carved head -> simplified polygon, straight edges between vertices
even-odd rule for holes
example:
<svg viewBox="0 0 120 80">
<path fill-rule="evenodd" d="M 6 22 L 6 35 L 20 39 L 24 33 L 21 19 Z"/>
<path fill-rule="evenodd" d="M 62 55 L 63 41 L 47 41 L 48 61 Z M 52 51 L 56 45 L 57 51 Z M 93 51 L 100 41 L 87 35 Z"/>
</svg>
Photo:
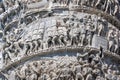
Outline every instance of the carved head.
<svg viewBox="0 0 120 80">
<path fill-rule="evenodd" d="M 34 61 L 36 62 L 33 62 L 33 65 L 37 67 L 38 66 L 38 62 Z"/>
</svg>

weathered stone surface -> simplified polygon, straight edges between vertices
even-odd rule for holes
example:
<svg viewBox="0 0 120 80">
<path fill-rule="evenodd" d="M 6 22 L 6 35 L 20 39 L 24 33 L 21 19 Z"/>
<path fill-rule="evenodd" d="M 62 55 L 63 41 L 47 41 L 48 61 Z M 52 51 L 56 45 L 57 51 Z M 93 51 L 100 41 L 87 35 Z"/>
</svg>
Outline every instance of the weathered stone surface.
<svg viewBox="0 0 120 80">
<path fill-rule="evenodd" d="M 120 20 L 119 22 L 120 14 L 120 4 L 119 0 L 4 0 L 0 2 L 0 79 L 7 78 L 7 80 L 65 80 L 105 80 L 110 78 L 112 80 L 119 80 L 120 78 L 119 63 L 120 57 Z M 51 53 L 55 53 L 54 55 Z"/>
<path fill-rule="evenodd" d="M 101 36 L 94 35 L 93 38 L 92 43 L 92 47 L 98 48 L 99 49 L 101 47 L 105 48 L 103 49 L 106 50 L 108 49 L 108 40 L 103 37 L 99 37 Z"/>
</svg>

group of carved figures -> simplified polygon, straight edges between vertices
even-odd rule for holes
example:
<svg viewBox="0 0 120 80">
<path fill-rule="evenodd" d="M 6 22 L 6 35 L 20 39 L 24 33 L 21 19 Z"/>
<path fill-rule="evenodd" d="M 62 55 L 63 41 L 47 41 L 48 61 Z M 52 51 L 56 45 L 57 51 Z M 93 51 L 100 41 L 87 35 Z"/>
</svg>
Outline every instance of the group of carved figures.
<svg viewBox="0 0 120 80">
<path fill-rule="evenodd" d="M 48 36 L 48 38 L 47 42 L 49 46 L 47 47 L 57 45 L 61 45 L 63 44 L 67 46 L 71 45 L 82 46 L 91 46 L 92 44 L 92 40 L 94 35 L 96 35 L 100 37 L 105 38 L 107 41 L 108 39 L 108 50 L 112 51 L 110 52 L 114 52 L 118 54 L 119 54 L 120 50 L 119 51 L 120 44 L 119 46 L 120 42 L 120 33 L 118 29 L 113 27 L 113 26 L 109 24 L 105 21 L 101 19 L 99 20 L 98 20 L 97 24 L 93 22 L 95 21 L 90 17 L 92 16 L 85 16 L 85 18 L 83 18 L 77 21 L 75 18 L 63 18 L 63 21 L 58 21 L 56 26 L 57 26 L 58 29 L 55 32 L 57 31 L 58 31 L 58 34 L 54 33 L 54 30 L 53 32 L 52 30 L 53 34 L 57 34 L 55 35 Z M 59 34 L 59 27 L 63 27 L 63 29 L 66 28 L 66 33 L 64 29 L 63 32 L 65 34 Z M 78 22 L 81 21 L 83 22 Z"/>
<path fill-rule="evenodd" d="M 119 13 L 120 8 L 119 5 L 119 1 L 117 0 L 53 0 L 53 3 L 58 3 L 62 4 L 66 6 L 70 4 L 71 3 L 73 3 L 75 5 L 79 5 L 83 7 L 85 5 L 90 7 L 94 7 L 101 10 L 106 12 L 110 14 L 111 15 L 118 16 L 118 15 L 120 12 Z"/>
<path fill-rule="evenodd" d="M 119 35 L 119 31 L 116 28 L 112 27 L 115 29 L 108 29 L 108 31 L 106 31 L 107 26 L 105 25 L 105 21 L 100 20 L 97 25 L 93 23 L 94 21 L 89 15 L 88 17 L 84 18 L 83 18 L 80 20 L 77 21 L 83 21 L 78 23 L 73 17 L 73 19 L 65 18 L 59 21 L 57 21 L 56 26 L 55 26 L 57 30 L 54 31 L 59 31 L 59 28 L 63 27 L 63 29 L 67 28 L 65 29 L 67 30 L 63 30 L 62 34 L 57 34 L 52 31 L 50 32 L 53 32 L 54 36 L 50 35 L 45 39 L 45 41 L 41 38 L 36 39 L 29 41 L 23 41 L 25 42 L 20 41 L 20 42 L 16 40 L 16 41 L 11 41 L 13 40 L 14 40 L 12 37 L 12 39 L 10 37 L 6 37 L 6 41 L 7 41 L 6 45 L 4 47 L 3 51 L 3 55 L 4 63 L 7 64 L 8 64 L 9 59 L 10 60 L 14 62 L 15 60 L 23 57 L 27 55 L 31 55 L 35 53 L 37 53 L 37 51 L 41 51 L 45 49 L 52 48 L 71 46 L 88 46 L 88 47 L 92 46 L 92 40 L 94 35 L 96 35 L 100 37 L 106 38 L 108 41 L 108 50 L 110 50 L 112 52 L 119 54 L 120 50 L 119 49 L 120 45 L 118 44 L 120 43 L 119 39 L 120 39 Z M 14 30 L 12 31 L 16 31 L 17 34 L 19 30 Z M 10 35 L 10 33 L 6 34 L 9 35 Z M 9 39 L 11 39 L 12 40 L 10 41 Z M 15 36 L 15 35 L 16 34 L 12 35 Z M 70 22 L 68 21 L 70 20 Z M 91 22 L 92 20 L 93 22 Z M 42 34 L 41 36 L 43 36 Z"/>
<path fill-rule="evenodd" d="M 116 53 L 120 55 L 120 32 L 118 30 L 114 29 L 110 29 L 108 33 L 108 38 L 109 42 L 108 46 L 109 45 L 108 49 L 112 52 Z"/>
<path fill-rule="evenodd" d="M 62 56 L 57 58 L 57 60 L 55 59 L 44 59 L 39 61 L 35 61 L 27 63 L 23 64 L 25 65 L 20 65 L 19 67 L 15 68 L 14 67 L 6 73 L 5 72 L 1 72 L 7 79 L 8 80 L 120 80 L 120 73 L 118 68 L 116 64 L 111 63 L 111 64 L 106 63 L 103 56 L 102 52 L 99 52 L 94 54 L 90 52 L 86 52 L 86 51 L 83 53 L 77 53 L 76 57 L 75 55 L 74 58 L 74 59 L 70 61 L 69 58 L 71 59 L 71 56 L 68 56 L 63 58 Z M 69 61 L 66 60 L 68 59 Z"/>
<path fill-rule="evenodd" d="M 12 4 L 8 1 L 7 3 L 7 0 L 4 0 L 2 1 L 4 12 L 0 14 L 0 21 L 5 25 L 6 25 L 11 22 L 12 22 L 14 18 L 15 19 L 20 15 L 20 11 L 22 8 L 21 4 L 19 4 L 21 3 L 16 0 L 15 1 L 13 4 L 15 5 L 10 6 L 7 4 Z"/>
<path fill-rule="evenodd" d="M 53 0 L 53 3 L 67 4 L 67 6 L 70 2 L 72 3 L 83 6 L 84 5 L 92 6 L 102 10 L 110 14 L 110 15 L 119 16 L 120 14 L 119 9 L 120 11 L 119 5 L 119 1 L 117 0 L 103 0 L 105 1 L 101 0 Z M 16 17 L 15 18 L 19 16 L 20 18 L 20 16 L 23 17 L 20 15 L 24 14 L 25 9 L 27 9 L 27 7 L 25 3 L 21 1 L 21 2 L 18 0 L 12 0 L 14 1 L 10 0 L 12 1 L 4 0 L 3 3 L 4 12 L 0 15 L 0 17 L 2 21 L 3 24 L 7 23 L 13 20 L 14 18 L 12 17 Z M 32 1 L 30 0 L 26 1 L 29 3 L 29 1 Z M 13 6 L 11 6 L 7 5 L 9 4 Z M 32 0 L 33 2 L 34 2 L 34 0 Z M 37 1 L 35 0 L 35 1 L 35 2 Z"/>
</svg>

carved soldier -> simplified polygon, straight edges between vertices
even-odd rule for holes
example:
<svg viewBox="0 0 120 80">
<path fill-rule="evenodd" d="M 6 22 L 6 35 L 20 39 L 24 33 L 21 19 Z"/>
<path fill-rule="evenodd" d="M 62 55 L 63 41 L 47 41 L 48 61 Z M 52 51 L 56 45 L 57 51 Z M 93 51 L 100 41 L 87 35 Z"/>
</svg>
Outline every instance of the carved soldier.
<svg viewBox="0 0 120 80">
<path fill-rule="evenodd" d="M 87 27 L 87 39 L 88 41 L 87 42 L 89 47 L 92 43 L 92 39 L 96 30 L 96 28 L 90 21 L 86 27 Z"/>
<path fill-rule="evenodd" d="M 59 41 L 62 46 L 64 45 L 65 47 L 67 44 L 66 39 L 66 35 L 65 37 L 62 33 L 59 37 L 59 40 L 61 41 Z"/>
<path fill-rule="evenodd" d="M 83 66 L 79 65 L 74 67 L 76 69 L 74 70 L 76 77 L 75 76 L 76 80 L 80 80 L 78 79 L 83 80 L 84 80 L 84 78 L 82 74 L 82 67 Z"/>
<path fill-rule="evenodd" d="M 38 49 L 38 47 L 39 45 L 37 40 L 33 40 L 33 44 L 35 45 L 33 51 L 39 50 Z"/>
<path fill-rule="evenodd" d="M 3 60 L 5 65 L 9 63 L 10 63 L 11 59 L 12 60 L 9 54 L 8 55 L 8 51 L 5 50 L 3 53 Z"/>
<path fill-rule="evenodd" d="M 38 49 L 43 49 L 42 39 L 40 38 L 37 39 L 38 45 Z"/>
<path fill-rule="evenodd" d="M 108 14 L 112 15 L 112 11 L 111 6 L 112 3 L 111 0 L 107 0 L 105 12 L 110 13 Z"/>
<path fill-rule="evenodd" d="M 88 66 L 84 67 L 83 65 L 83 71 L 82 72 L 83 76 L 87 76 L 85 78 L 85 80 L 93 80 L 92 72 L 92 68 Z"/>
<path fill-rule="evenodd" d="M 114 52 L 115 47 L 114 44 L 115 44 L 114 41 L 115 43 L 114 37 L 115 39 L 114 35 L 114 31 L 113 30 L 109 30 L 108 36 L 109 44 L 109 50 L 113 52 Z"/>
<path fill-rule="evenodd" d="M 47 46 L 48 48 L 53 46 L 53 40 L 52 42 L 53 37 L 52 36 L 48 36 L 47 42 Z"/>
<path fill-rule="evenodd" d="M 86 52 L 83 54 L 77 53 L 77 57 L 78 63 L 79 61 L 82 65 L 83 64 L 87 62 L 86 60 L 88 60 L 88 52 Z"/>
<path fill-rule="evenodd" d="M 103 21 L 99 21 L 98 24 L 99 22 L 98 29 L 98 36 L 103 36 L 104 37 L 105 36 L 104 32 L 105 34 L 105 26 Z"/>
<path fill-rule="evenodd" d="M 86 32 L 86 25 L 82 23 L 81 28 L 81 32 L 80 30 L 81 34 L 81 45 L 82 47 L 85 43 L 86 39 L 87 36 L 86 35 L 87 30 Z"/>
<path fill-rule="evenodd" d="M 119 12 L 119 4 L 118 0 L 113 0 L 113 8 L 112 9 L 114 17 L 115 16 L 117 16 Z"/>
<path fill-rule="evenodd" d="M 59 40 L 59 36 L 58 35 L 54 35 L 56 36 L 53 36 L 53 41 L 52 39 L 53 42 L 54 47 L 55 46 L 59 46 L 60 44 Z"/>
<path fill-rule="evenodd" d="M 68 68 L 64 68 L 60 70 L 60 78 L 63 79 L 67 80 L 71 80 L 72 71 Z"/>
<path fill-rule="evenodd" d="M 33 80 L 36 80 L 37 78 L 37 76 L 31 68 L 31 64 L 27 64 L 26 67 L 25 71 L 26 75 L 25 73 L 26 77 L 26 80 L 31 80 L 29 79 Z"/>
<path fill-rule="evenodd" d="M 32 41 L 27 41 L 25 44 L 25 46 L 27 50 L 25 51 L 27 51 L 26 54 L 30 54 L 30 52 L 32 52 L 34 47 Z"/>
<path fill-rule="evenodd" d="M 115 48 L 114 52 L 118 54 L 119 54 L 120 48 L 119 49 L 120 45 L 119 42 L 120 44 L 120 35 L 119 37 L 120 33 L 119 31 L 116 31 L 116 35 L 115 39 L 116 45 L 115 43 Z"/>
<path fill-rule="evenodd" d="M 30 49 L 31 48 L 30 44 L 27 43 L 29 42 L 25 42 L 24 45 L 24 49 L 25 53 L 24 54 L 25 56 L 29 55 Z"/>
<path fill-rule="evenodd" d="M 36 71 L 35 73 L 31 66 L 31 64 L 27 64 L 26 75 L 26 80 L 37 80 L 38 78 L 37 73 L 36 75 Z"/>
<path fill-rule="evenodd" d="M 41 75 L 41 69 L 42 71 L 41 66 L 38 62 L 33 62 L 33 65 L 32 63 L 31 67 L 33 70 L 37 75 L 37 77 L 40 77 Z"/>
<path fill-rule="evenodd" d="M 20 80 L 25 80 L 26 78 L 26 72 L 25 72 L 27 67 L 25 66 L 19 66 L 17 70 L 16 68 L 16 74 Z"/>
</svg>

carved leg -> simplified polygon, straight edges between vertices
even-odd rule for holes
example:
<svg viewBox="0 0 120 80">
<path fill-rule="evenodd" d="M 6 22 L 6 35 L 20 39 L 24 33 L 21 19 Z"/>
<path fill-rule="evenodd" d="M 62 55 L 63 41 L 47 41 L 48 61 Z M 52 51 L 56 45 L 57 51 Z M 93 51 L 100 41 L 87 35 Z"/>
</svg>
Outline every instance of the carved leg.
<svg viewBox="0 0 120 80">
<path fill-rule="evenodd" d="M 85 35 L 86 34 L 82 34 L 81 42 L 81 46 L 83 46 L 84 45 Z"/>
<path fill-rule="evenodd" d="M 119 6 L 116 4 L 114 8 L 114 10 L 113 15 L 116 16 L 119 11 Z"/>
<path fill-rule="evenodd" d="M 26 47 L 24 48 L 25 52 L 24 54 L 25 56 L 29 55 L 30 45 L 28 44 L 23 45 Z"/>
<path fill-rule="evenodd" d="M 115 44 L 115 48 L 114 52 L 118 54 L 118 46 L 119 45 Z"/>
</svg>

